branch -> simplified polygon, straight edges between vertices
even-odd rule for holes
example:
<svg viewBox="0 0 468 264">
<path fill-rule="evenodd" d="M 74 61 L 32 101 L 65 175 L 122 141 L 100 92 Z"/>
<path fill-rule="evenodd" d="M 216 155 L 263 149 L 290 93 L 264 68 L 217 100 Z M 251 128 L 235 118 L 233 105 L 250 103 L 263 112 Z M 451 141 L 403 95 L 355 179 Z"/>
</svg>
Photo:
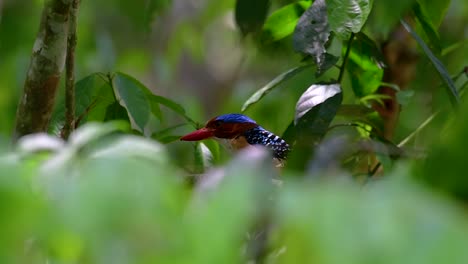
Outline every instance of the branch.
<svg viewBox="0 0 468 264">
<path fill-rule="evenodd" d="M 74 73 L 75 55 L 75 49 L 77 40 L 76 33 L 76 27 L 77 13 L 79 5 L 79 0 L 73 0 L 72 7 L 70 10 L 70 15 L 68 31 L 68 35 L 66 65 L 66 75 L 65 108 L 65 123 L 62 132 L 62 137 L 67 140 L 69 136 L 75 127 L 75 77 Z"/>
<path fill-rule="evenodd" d="M 51 117 L 60 78 L 65 63 L 68 29 L 69 11 L 71 7 L 71 0 L 46 0 L 44 6 L 39 31 L 34 44 L 32 55 L 24 86 L 23 94 L 18 106 L 16 117 L 16 126 L 13 138 L 15 140 L 24 135 L 33 133 L 46 131 Z"/>
<path fill-rule="evenodd" d="M 341 83 L 342 79 L 344 75 L 346 65 L 349 55 L 351 48 L 352 43 L 355 35 L 353 34 L 355 33 L 351 33 L 349 40 L 347 44 L 347 47 L 343 58 L 343 62 L 341 66 L 340 65 L 340 70 L 338 78 L 338 83 L 342 84 Z"/>
</svg>

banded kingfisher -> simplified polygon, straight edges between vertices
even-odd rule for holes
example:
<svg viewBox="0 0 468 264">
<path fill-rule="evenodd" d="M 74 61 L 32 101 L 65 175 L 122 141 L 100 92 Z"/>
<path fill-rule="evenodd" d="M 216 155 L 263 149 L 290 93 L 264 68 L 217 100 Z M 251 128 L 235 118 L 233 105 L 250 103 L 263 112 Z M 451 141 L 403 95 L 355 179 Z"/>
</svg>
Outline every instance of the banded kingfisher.
<svg viewBox="0 0 468 264">
<path fill-rule="evenodd" d="M 181 141 L 197 141 L 209 138 L 214 138 L 227 141 L 229 147 L 235 150 L 241 149 L 251 145 L 262 145 L 270 149 L 271 149 L 274 158 L 282 164 L 286 158 L 290 150 L 289 144 L 284 140 L 278 136 L 260 126 L 252 119 L 244 115 L 235 113 L 217 116 L 209 120 L 204 127 L 181 137 Z"/>
</svg>

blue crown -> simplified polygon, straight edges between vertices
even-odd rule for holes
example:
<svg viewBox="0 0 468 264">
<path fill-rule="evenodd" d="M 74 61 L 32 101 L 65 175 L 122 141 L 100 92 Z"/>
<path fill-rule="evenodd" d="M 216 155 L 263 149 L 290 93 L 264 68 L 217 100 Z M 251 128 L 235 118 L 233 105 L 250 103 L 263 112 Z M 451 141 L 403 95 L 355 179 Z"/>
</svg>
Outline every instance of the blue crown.
<svg viewBox="0 0 468 264">
<path fill-rule="evenodd" d="M 221 121 L 228 123 L 252 123 L 256 124 L 256 122 L 248 117 L 244 115 L 240 114 L 227 114 L 219 116 L 214 120 Z"/>
</svg>

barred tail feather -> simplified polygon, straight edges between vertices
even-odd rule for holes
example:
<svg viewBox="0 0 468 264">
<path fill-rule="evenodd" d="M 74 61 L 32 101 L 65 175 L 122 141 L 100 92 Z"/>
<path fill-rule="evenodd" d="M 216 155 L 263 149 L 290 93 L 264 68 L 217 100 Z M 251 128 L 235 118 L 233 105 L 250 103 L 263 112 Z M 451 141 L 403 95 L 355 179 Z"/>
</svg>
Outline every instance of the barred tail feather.
<svg viewBox="0 0 468 264">
<path fill-rule="evenodd" d="M 255 144 L 263 145 L 269 148 L 273 151 L 273 156 L 278 159 L 285 160 L 290 150 L 289 144 L 284 140 L 271 132 L 266 130 L 261 127 L 256 127 L 247 131 L 246 131 L 244 135 L 248 143 L 252 145 L 257 145 Z"/>
</svg>

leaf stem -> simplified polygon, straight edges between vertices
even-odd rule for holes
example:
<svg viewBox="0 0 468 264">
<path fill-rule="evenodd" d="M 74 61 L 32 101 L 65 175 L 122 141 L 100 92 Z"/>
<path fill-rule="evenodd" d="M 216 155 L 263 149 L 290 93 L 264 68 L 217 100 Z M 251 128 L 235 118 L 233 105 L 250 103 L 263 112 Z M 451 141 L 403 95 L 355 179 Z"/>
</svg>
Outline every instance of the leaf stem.
<svg viewBox="0 0 468 264">
<path fill-rule="evenodd" d="M 343 58 L 343 62 L 340 68 L 340 70 L 338 78 L 338 81 L 340 84 L 344 75 L 345 67 L 350 53 L 352 41 L 353 41 L 355 35 L 352 31 L 347 45 L 347 46 L 345 54 Z"/>
</svg>

